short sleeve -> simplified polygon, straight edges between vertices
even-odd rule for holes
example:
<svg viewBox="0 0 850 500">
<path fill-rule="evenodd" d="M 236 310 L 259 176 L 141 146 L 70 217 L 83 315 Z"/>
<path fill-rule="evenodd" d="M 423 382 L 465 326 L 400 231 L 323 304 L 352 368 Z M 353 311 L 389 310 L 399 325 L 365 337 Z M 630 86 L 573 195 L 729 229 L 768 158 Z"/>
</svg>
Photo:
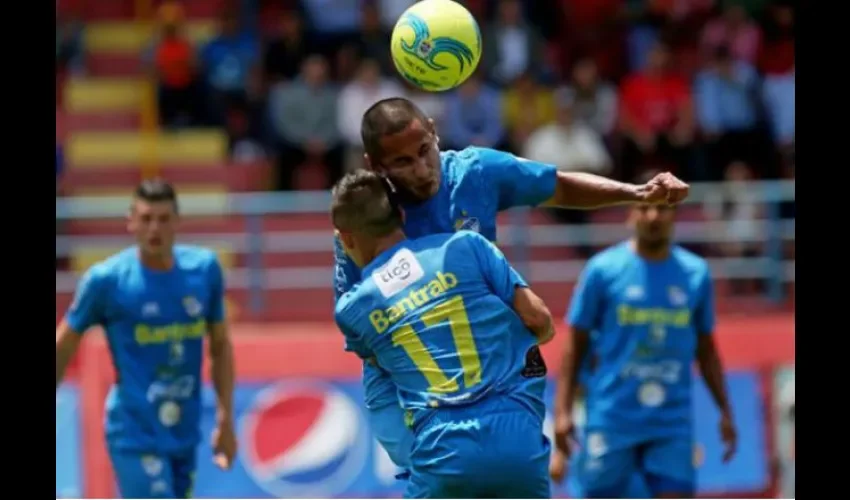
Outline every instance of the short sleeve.
<svg viewBox="0 0 850 500">
<path fill-rule="evenodd" d="M 346 253 L 338 236 L 334 236 L 334 274 L 333 281 L 335 300 L 337 300 L 355 284 L 360 280 L 360 269 Z"/>
<path fill-rule="evenodd" d="M 585 268 L 574 290 L 566 319 L 568 324 L 576 329 L 590 332 L 598 327 L 604 294 L 599 268 L 592 259 Z"/>
<path fill-rule="evenodd" d="M 73 301 L 66 315 L 66 321 L 73 331 L 83 335 L 90 327 L 103 323 L 106 280 L 106 276 L 101 268 L 93 267 L 87 271 L 78 283 Z"/>
<path fill-rule="evenodd" d="M 532 161 L 510 154 L 490 149 L 480 148 L 479 153 L 479 159 L 484 175 L 490 178 L 498 191 L 499 210 L 520 206 L 535 206 L 543 203 L 554 196 L 557 177 L 557 170 L 555 166 Z"/>
<path fill-rule="evenodd" d="M 375 357 L 371 350 L 367 345 L 363 334 L 357 330 L 356 326 L 348 318 L 344 309 L 335 311 L 335 321 L 339 329 L 344 335 L 345 342 L 344 351 L 356 353 L 362 359 L 366 360 Z"/>
<path fill-rule="evenodd" d="M 214 324 L 224 321 L 225 317 L 225 285 L 223 273 L 220 263 L 217 257 L 214 254 L 211 259 L 207 270 L 210 289 L 210 303 L 206 319 L 208 323 Z"/>
<path fill-rule="evenodd" d="M 706 335 L 714 333 L 716 320 L 713 282 L 710 271 L 706 265 L 699 282 L 698 296 L 699 300 L 695 307 L 694 316 L 694 326 L 697 330 L 698 334 Z"/>
<path fill-rule="evenodd" d="M 462 236 L 469 244 L 479 264 L 485 280 L 492 291 L 504 302 L 509 305 L 513 303 L 516 287 L 528 288 L 527 283 L 509 263 L 502 252 L 492 243 L 478 233 L 464 231 Z"/>
</svg>

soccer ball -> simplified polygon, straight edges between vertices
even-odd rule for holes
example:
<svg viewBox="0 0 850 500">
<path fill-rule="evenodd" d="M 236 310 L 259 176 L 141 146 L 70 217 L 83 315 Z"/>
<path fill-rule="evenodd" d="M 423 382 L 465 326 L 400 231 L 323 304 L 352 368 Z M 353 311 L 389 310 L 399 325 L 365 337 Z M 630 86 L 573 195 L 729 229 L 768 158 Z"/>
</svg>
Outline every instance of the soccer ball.
<svg viewBox="0 0 850 500">
<path fill-rule="evenodd" d="M 400 18 L 393 29 L 391 41 L 391 55 L 396 68 L 403 78 L 422 90 L 435 92 L 449 90 L 463 83 L 476 69 L 481 57 L 482 44 L 480 30 L 475 19 L 465 7 L 451 0 L 423 0 L 408 8 Z"/>
</svg>

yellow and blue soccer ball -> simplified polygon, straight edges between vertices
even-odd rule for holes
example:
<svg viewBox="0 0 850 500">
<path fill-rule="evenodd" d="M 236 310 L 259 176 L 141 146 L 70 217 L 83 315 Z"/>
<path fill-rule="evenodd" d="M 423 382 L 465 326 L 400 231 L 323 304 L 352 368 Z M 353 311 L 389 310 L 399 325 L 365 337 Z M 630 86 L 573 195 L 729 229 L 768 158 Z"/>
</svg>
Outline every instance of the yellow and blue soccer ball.
<svg viewBox="0 0 850 500">
<path fill-rule="evenodd" d="M 451 0 L 424 0 L 415 4 L 405 11 L 394 27 L 391 40 L 391 55 L 396 68 L 403 78 L 422 90 L 435 92 L 449 90 L 463 83 L 476 69 L 481 57 L 482 45 L 480 29 L 475 19 L 465 7 Z"/>
</svg>

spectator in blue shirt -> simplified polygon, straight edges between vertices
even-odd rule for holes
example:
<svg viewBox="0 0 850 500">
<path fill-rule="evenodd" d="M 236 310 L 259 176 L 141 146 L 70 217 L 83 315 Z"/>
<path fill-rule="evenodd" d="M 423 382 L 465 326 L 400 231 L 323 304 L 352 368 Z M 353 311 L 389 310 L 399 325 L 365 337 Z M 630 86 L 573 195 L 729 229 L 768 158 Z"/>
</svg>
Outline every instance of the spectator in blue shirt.
<svg viewBox="0 0 850 500">
<path fill-rule="evenodd" d="M 244 109 L 248 107 L 250 90 L 255 86 L 260 52 L 259 44 L 253 35 L 240 29 L 238 18 L 233 12 L 226 11 L 220 19 L 221 33 L 207 44 L 201 52 L 201 60 L 210 100 L 210 120 L 213 125 L 224 126 L 229 109 L 238 108 Z"/>
<path fill-rule="evenodd" d="M 505 143 L 505 132 L 502 121 L 501 100 L 499 92 L 482 81 L 479 74 L 474 74 L 466 83 L 448 97 L 446 104 L 446 111 L 444 119 L 444 129 L 440 134 L 448 149 L 462 149 L 468 146 L 476 146 L 500 149 L 504 149 Z"/>
<path fill-rule="evenodd" d="M 792 148 L 795 138 L 795 73 L 791 72 L 787 74 L 780 74 L 768 75 L 765 79 L 763 90 L 763 97 L 768 118 L 774 139 L 782 149 Z"/>
<path fill-rule="evenodd" d="M 731 57 L 728 47 L 717 48 L 706 68 L 697 75 L 694 87 L 696 114 L 699 125 L 705 135 L 709 146 L 710 172 L 709 177 L 713 180 L 718 180 L 727 165 L 738 159 L 758 167 L 761 173 L 765 174 L 770 167 L 765 160 L 771 148 L 769 139 L 760 126 L 759 78 L 755 69 L 746 62 L 736 61 Z"/>
</svg>

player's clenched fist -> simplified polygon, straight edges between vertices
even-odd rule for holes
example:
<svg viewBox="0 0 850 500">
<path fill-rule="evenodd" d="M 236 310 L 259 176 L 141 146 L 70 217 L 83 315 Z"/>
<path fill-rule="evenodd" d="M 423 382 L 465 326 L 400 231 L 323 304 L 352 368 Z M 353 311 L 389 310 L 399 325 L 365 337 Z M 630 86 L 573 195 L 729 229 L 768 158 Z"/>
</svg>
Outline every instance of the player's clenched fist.
<svg viewBox="0 0 850 500">
<path fill-rule="evenodd" d="M 676 204 L 684 200 L 688 195 L 690 186 L 675 176 L 668 172 L 658 174 L 645 184 L 639 187 L 639 192 L 643 202 L 655 204 Z"/>
<path fill-rule="evenodd" d="M 232 421 L 226 421 L 220 423 L 214 430 L 212 436 L 213 460 L 216 465 L 223 470 L 229 470 L 233 464 L 237 450 L 237 442 L 233 426 Z"/>
</svg>

